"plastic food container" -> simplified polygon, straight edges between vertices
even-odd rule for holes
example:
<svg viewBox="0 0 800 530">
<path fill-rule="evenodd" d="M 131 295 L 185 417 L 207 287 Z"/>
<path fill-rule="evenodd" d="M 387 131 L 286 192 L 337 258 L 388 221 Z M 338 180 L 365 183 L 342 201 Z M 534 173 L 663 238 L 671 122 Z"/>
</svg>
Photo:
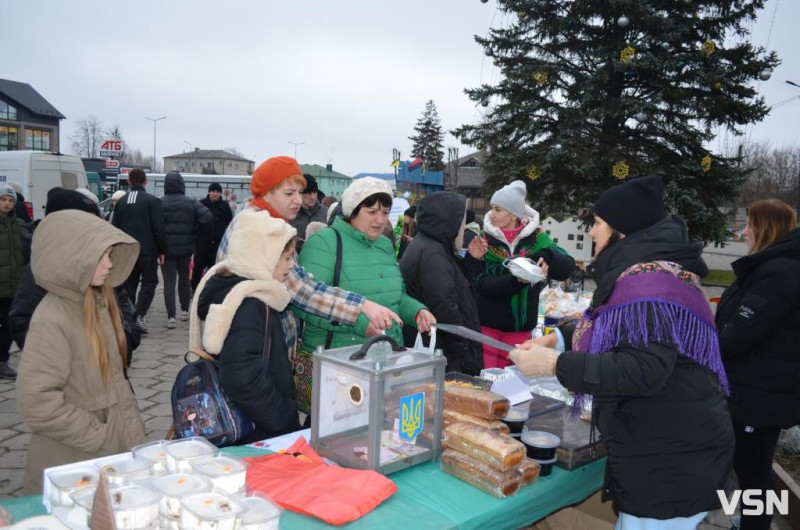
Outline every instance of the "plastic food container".
<svg viewBox="0 0 800 530">
<path fill-rule="evenodd" d="M 98 469 L 105 473 L 110 487 L 131 485 L 137 480 L 146 478 L 150 476 L 152 466 L 152 462 L 147 460 L 124 457 L 112 460 L 108 460 L 97 464 Z"/>
<path fill-rule="evenodd" d="M 69 507 L 74 505 L 73 495 L 89 491 L 96 489 L 98 483 L 99 473 L 95 467 L 89 465 L 73 467 L 67 470 L 50 472 L 49 477 L 52 486 L 50 499 L 53 506 L 65 506 Z"/>
<path fill-rule="evenodd" d="M 521 434 L 526 421 L 528 420 L 529 416 L 527 408 L 523 408 L 511 407 L 506 415 L 507 416 L 501 420 L 509 427 L 510 435 L 514 437 L 519 437 Z"/>
<path fill-rule="evenodd" d="M 186 474 L 173 474 L 171 475 L 165 475 L 151 479 L 152 488 L 160 493 L 161 497 L 159 507 L 159 512 L 163 518 L 170 518 L 179 519 L 181 515 L 181 498 L 190 494 L 205 492 L 210 492 L 213 488 L 211 481 L 207 478 L 202 476 Z"/>
<path fill-rule="evenodd" d="M 166 464 L 167 470 L 171 473 L 178 473 L 191 472 L 191 467 L 190 462 L 193 460 L 214 455 L 217 451 L 216 447 L 205 439 L 201 437 L 191 437 L 165 443 L 164 448 L 166 452 Z"/>
<path fill-rule="evenodd" d="M 91 516 L 96 489 L 80 492 L 72 495 L 74 503 L 74 507 L 69 515 L 70 520 L 73 520 L 79 524 L 86 526 L 91 526 Z"/>
<path fill-rule="evenodd" d="M 488 368 L 486 369 L 482 369 L 480 374 L 480 378 L 492 382 L 501 380 L 506 379 L 514 375 L 510 372 L 501 368 Z"/>
<path fill-rule="evenodd" d="M 527 431 L 522 433 L 521 440 L 525 445 L 528 457 L 540 461 L 547 461 L 556 457 L 556 448 L 560 445 L 561 441 L 559 437 L 550 433 L 542 431 Z"/>
<path fill-rule="evenodd" d="M 117 529 L 124 530 L 155 528 L 158 521 L 158 507 L 160 497 L 158 493 L 146 487 L 133 485 L 109 490 L 112 508 Z"/>
<path fill-rule="evenodd" d="M 182 504 L 181 527 L 199 530 L 234 530 L 238 515 L 244 511 L 243 505 L 229 496 L 219 493 L 211 492 L 188 495 L 182 498 Z"/>
<path fill-rule="evenodd" d="M 523 257 L 518 257 L 513 259 L 504 261 L 503 264 L 515 277 L 522 279 L 534 284 L 544 281 L 547 277 L 539 266 L 530 259 Z"/>
<path fill-rule="evenodd" d="M 560 409 L 566 406 L 564 402 L 553 398 L 534 394 L 534 398 L 530 401 L 529 412 L 529 416 L 532 417 L 548 412 L 552 410 Z"/>
<path fill-rule="evenodd" d="M 493 382 L 477 377 L 468 375 L 458 372 L 449 372 L 445 374 L 445 386 L 460 386 L 480 388 L 486 390 L 490 390 Z"/>
<path fill-rule="evenodd" d="M 253 492 L 240 501 L 244 507 L 245 511 L 238 515 L 237 530 L 278 530 L 281 515 L 283 510 L 267 496 L 259 492 Z"/>
<path fill-rule="evenodd" d="M 552 470 L 553 464 L 557 463 L 558 457 L 553 457 L 552 459 L 544 460 L 536 460 L 540 465 L 540 471 L 539 476 L 546 476 L 550 474 Z"/>
<path fill-rule="evenodd" d="M 229 456 L 220 455 L 216 455 L 211 457 L 204 457 L 191 461 L 191 467 L 195 472 L 208 478 L 212 483 L 214 488 L 223 492 L 234 496 L 244 492 L 246 485 L 246 474 L 247 466 L 243 461 Z"/>
<path fill-rule="evenodd" d="M 161 475 L 167 472 L 166 464 L 167 454 L 165 449 L 165 445 L 170 442 L 163 440 L 153 442 L 137 446 L 132 448 L 132 453 L 134 458 L 148 461 L 152 463 L 151 473 L 154 475 Z"/>
<path fill-rule="evenodd" d="M 561 443 L 555 452 L 558 459 L 558 466 L 568 470 L 573 470 L 604 457 L 607 452 L 605 446 L 600 440 L 600 432 L 596 430 L 594 441 L 591 436 L 591 424 L 581 419 L 571 417 L 569 406 L 557 410 L 553 410 L 531 418 L 527 425 L 537 430 L 549 432 L 561 437 Z"/>
</svg>

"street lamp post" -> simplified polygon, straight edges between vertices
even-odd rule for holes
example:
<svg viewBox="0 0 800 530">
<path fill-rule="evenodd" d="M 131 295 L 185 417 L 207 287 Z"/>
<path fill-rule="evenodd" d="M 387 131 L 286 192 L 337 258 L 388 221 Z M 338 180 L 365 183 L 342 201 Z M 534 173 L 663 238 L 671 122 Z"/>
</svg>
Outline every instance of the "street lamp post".
<svg viewBox="0 0 800 530">
<path fill-rule="evenodd" d="M 157 167 L 156 150 L 156 126 L 157 122 L 161 120 L 166 119 L 166 116 L 162 116 L 162 117 L 154 119 L 153 118 L 145 117 L 145 119 L 152 121 L 154 126 L 154 138 L 153 161 L 153 167 L 150 172 L 155 172 Z"/>
<path fill-rule="evenodd" d="M 191 156 L 193 151 L 193 145 L 189 142 L 185 140 L 183 142 L 188 145 L 190 149 L 189 154 L 187 158 L 187 172 L 189 172 L 190 167 Z"/>
<path fill-rule="evenodd" d="M 293 145 L 294 145 L 294 158 L 297 159 L 297 147 L 300 145 L 302 145 L 306 142 L 295 142 L 289 141 L 287 142 Z"/>
</svg>

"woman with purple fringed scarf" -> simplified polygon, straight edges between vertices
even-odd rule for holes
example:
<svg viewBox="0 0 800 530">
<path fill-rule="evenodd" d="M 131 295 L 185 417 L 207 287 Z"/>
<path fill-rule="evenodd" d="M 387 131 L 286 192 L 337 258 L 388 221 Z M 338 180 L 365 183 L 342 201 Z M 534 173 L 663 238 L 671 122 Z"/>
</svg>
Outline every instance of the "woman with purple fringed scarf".
<svg viewBox="0 0 800 530">
<path fill-rule="evenodd" d="M 595 223 L 590 232 L 598 254 L 589 268 L 598 284 L 590 307 L 572 331 L 563 327 L 556 333 L 522 344 L 508 355 L 527 376 L 555 375 L 575 395 L 574 414 L 593 395 L 593 418 L 608 451 L 605 491 L 613 500 L 619 514 L 616 529 L 658 530 L 695 528 L 709 511 L 721 507 L 717 491 L 723 489 L 730 475 L 734 441 L 726 399 L 727 385 L 712 313 L 699 280 L 709 271 L 701 257 L 702 245 L 690 243 L 684 221 L 676 216 L 664 216 L 662 180 L 658 175 L 632 179 L 603 193 L 595 204 Z"/>
<path fill-rule="evenodd" d="M 737 279 L 723 294 L 717 308 L 716 319 L 723 361 L 731 386 L 730 407 L 736 442 L 733 464 L 741 490 L 756 489 L 765 491 L 773 489 L 772 470 L 773 455 L 781 429 L 800 424 L 800 356 L 797 351 L 800 340 L 800 238 L 796 212 L 788 205 L 776 198 L 751 203 L 747 209 L 747 224 L 743 233 L 750 253 L 732 263 L 732 267 Z M 768 529 L 773 515 L 742 515 L 740 525 L 741 530 Z"/>
</svg>

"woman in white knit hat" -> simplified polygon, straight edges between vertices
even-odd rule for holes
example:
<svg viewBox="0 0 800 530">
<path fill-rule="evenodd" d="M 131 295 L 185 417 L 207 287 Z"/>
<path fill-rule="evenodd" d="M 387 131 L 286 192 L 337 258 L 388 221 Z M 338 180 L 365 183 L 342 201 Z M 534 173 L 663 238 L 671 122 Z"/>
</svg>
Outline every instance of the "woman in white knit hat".
<svg viewBox="0 0 800 530">
<path fill-rule="evenodd" d="M 550 278 L 561 281 L 570 277 L 574 270 L 574 260 L 566 252 L 553 242 L 549 235 L 539 227 L 539 213 L 526 204 L 526 183 L 516 180 L 496 191 L 489 200 L 491 208 L 484 218 L 484 231 L 488 250 L 485 256 L 484 271 L 475 279 L 482 332 L 512 346 L 531 338 L 531 332 L 537 325 L 539 296 L 545 284 L 541 283 L 533 285 L 512 275 L 504 265 L 504 260 L 519 257 L 526 257 L 537 263 Z M 484 368 L 496 367 L 503 368 L 512 364 L 505 351 L 484 344 Z"/>
<path fill-rule="evenodd" d="M 343 193 L 341 203 L 344 217 L 336 217 L 331 225 L 308 238 L 299 257 L 300 264 L 319 281 L 334 285 L 337 256 L 337 236 L 341 241 L 341 262 L 338 286 L 361 295 L 396 312 L 406 324 L 426 333 L 435 319 L 423 304 L 407 295 L 392 244 L 383 234 L 392 202 L 391 188 L 384 180 L 370 177 L 355 180 Z M 355 326 L 335 325 L 326 320 L 295 309 L 296 314 L 305 321 L 303 347 L 311 351 L 318 345 L 333 348 L 363 343 L 367 337 L 381 332 L 360 316 Z M 389 328 L 384 333 L 402 345 L 403 338 L 401 329 L 387 320 Z"/>
</svg>

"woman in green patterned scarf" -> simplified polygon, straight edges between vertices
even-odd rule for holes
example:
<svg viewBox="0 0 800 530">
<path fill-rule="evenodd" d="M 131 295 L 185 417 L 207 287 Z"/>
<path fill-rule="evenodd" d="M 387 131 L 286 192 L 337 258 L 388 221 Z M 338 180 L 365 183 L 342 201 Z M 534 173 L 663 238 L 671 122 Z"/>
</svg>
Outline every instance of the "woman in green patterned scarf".
<svg viewBox="0 0 800 530">
<path fill-rule="evenodd" d="M 491 208 L 484 218 L 484 232 L 488 249 L 483 272 L 475 279 L 482 332 L 512 346 L 531 338 L 531 332 L 537 325 L 539 295 L 545 283 L 533 284 L 512 275 L 503 264 L 506 259 L 526 257 L 537 263 L 550 278 L 561 281 L 568 279 L 574 271 L 574 260 L 539 227 L 539 214 L 526 204 L 526 184 L 518 179 L 495 192 L 490 201 Z M 512 364 L 505 351 L 484 345 L 484 368 L 498 367 L 503 368 Z"/>
</svg>

